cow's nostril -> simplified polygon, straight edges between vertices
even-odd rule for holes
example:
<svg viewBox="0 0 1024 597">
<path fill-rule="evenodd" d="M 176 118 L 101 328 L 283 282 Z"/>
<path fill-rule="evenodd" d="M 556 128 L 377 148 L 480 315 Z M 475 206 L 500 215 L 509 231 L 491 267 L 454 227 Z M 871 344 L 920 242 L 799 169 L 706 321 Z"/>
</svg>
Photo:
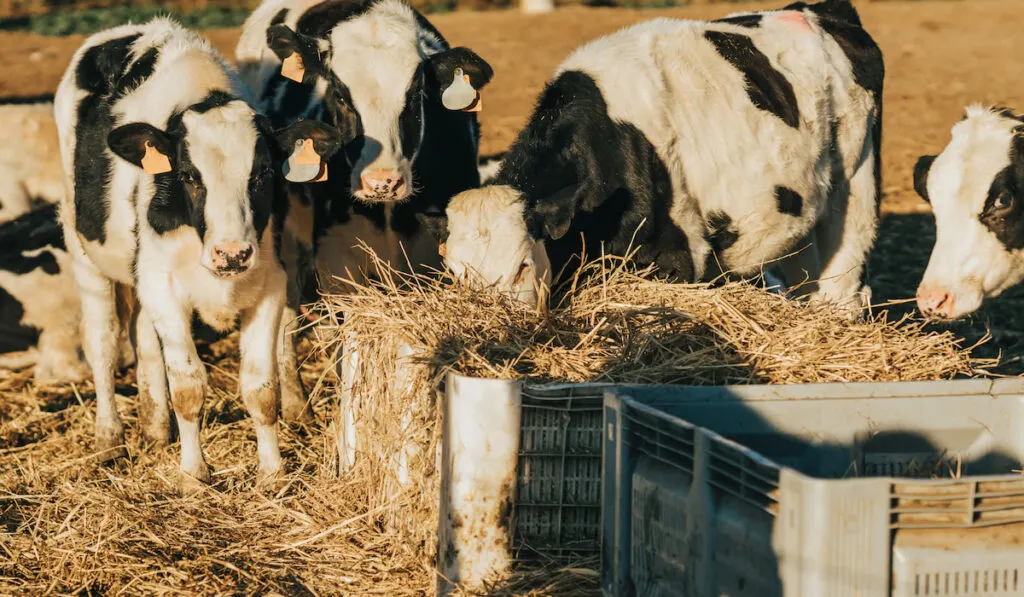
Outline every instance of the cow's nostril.
<svg viewBox="0 0 1024 597">
<path fill-rule="evenodd" d="M 238 253 L 238 259 L 241 261 L 247 260 L 253 253 L 252 247 L 247 247 Z"/>
</svg>

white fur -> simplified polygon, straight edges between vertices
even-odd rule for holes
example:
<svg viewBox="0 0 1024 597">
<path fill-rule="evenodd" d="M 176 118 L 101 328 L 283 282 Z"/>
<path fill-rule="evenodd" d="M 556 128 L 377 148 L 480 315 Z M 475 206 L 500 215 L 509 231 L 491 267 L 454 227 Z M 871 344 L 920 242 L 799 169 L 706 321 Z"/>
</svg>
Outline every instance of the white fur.
<svg viewBox="0 0 1024 597">
<path fill-rule="evenodd" d="M 835 40 L 821 29 L 812 12 L 795 19 L 792 11 L 765 13 L 758 29 L 726 24 L 658 18 L 598 39 L 575 50 L 556 70 L 555 76 L 569 70 L 580 70 L 596 80 L 614 120 L 634 125 L 653 144 L 670 173 L 674 194 L 670 214 L 676 225 L 686 233 L 698 279 L 711 273 L 703 271 L 710 248 L 706 241 L 705 216 L 715 210 L 729 215 L 740 239 L 722 254 L 724 269 L 743 275 L 759 272 L 815 234 L 843 241 L 811 246 L 817 266 L 804 274 L 817 283 L 815 296 L 860 306 L 860 275 L 874 238 L 876 225 L 873 150 L 869 123 L 879 109 L 868 92 L 853 83 L 851 66 Z M 801 114 L 798 130 L 788 126 L 779 118 L 751 104 L 742 73 L 721 57 L 704 35 L 709 29 L 747 35 L 793 87 Z M 519 266 L 502 247 L 490 252 L 477 252 L 467 266 L 480 270 L 508 272 Z M 785 186 L 800 194 L 804 202 L 799 218 L 779 212 L 774 192 L 775 186 Z M 841 163 L 834 163 L 830 152 L 832 123 L 837 123 Z M 458 238 L 449 240 L 448 252 L 463 255 Z M 500 235 L 521 237 L 525 230 L 517 224 Z M 832 188 L 833 175 L 850 183 Z"/>
<path fill-rule="evenodd" d="M 254 237 L 245 196 L 256 136 L 252 109 L 239 100 L 201 114 L 189 113 L 183 118 L 188 149 L 206 184 L 206 247 L 192 227 L 182 227 L 161 236 L 150 227 L 147 215 L 153 192 L 153 177 L 110 153 L 113 169 L 108 198 L 111 216 L 106 226 L 107 242 L 83 241 L 75 229 L 75 205 L 69 196 L 62 206 L 62 219 L 81 294 L 85 323 L 85 348 L 93 368 L 97 394 L 97 443 L 99 449 L 111 449 L 123 442 L 123 427 L 113 399 L 113 348 L 110 331 L 121 327 L 114 308 L 114 284 L 134 285 L 142 313 L 139 321 L 152 327 L 160 341 L 167 386 L 173 399 L 182 441 L 181 471 L 204 481 L 209 476 L 199 443 L 197 423 L 207 378 L 190 333 L 193 309 L 211 326 L 224 329 L 242 319 L 242 335 L 267 344 L 259 350 L 242 349 L 242 392 L 257 387 L 278 387 L 277 360 L 265 358 L 264 352 L 275 355 L 280 315 L 285 303 L 285 274 L 274 254 L 272 220 L 259 239 Z M 90 37 L 76 54 L 58 89 L 55 103 L 68 188 L 74 188 L 74 150 L 77 103 L 87 94 L 75 85 L 75 70 L 86 48 L 136 31 L 143 35 L 131 48 L 136 57 L 151 47 L 161 48 L 153 74 L 114 106 L 120 124 L 145 121 L 163 130 L 171 114 L 203 99 L 214 89 L 238 94 L 241 87 L 230 68 L 203 39 L 168 20 L 157 19 L 148 24 L 119 27 Z M 246 272 L 228 278 L 215 276 L 203 263 L 210 244 L 226 240 L 254 242 L 259 248 L 253 264 Z M 260 471 L 271 474 L 280 469 L 280 458 L 274 459 L 276 435 L 262 434 L 260 444 Z M 259 409 L 249 408 L 258 426 L 277 424 L 260 417 Z M 166 405 L 166 396 L 153 395 L 154 403 Z M 158 393 L 162 385 L 157 379 L 150 389 Z M 140 369 L 150 371 L 150 363 L 140 363 Z M 139 353 L 149 359 L 153 350 Z"/>
<path fill-rule="evenodd" d="M 1021 126 L 1021 122 L 973 104 L 967 108 L 965 119 L 952 127 L 950 142 L 932 164 L 927 181 L 927 191 L 935 217 L 937 236 L 935 245 L 919 289 L 940 289 L 953 293 L 953 311 L 946 315 L 954 318 L 969 314 L 981 306 L 984 298 L 995 296 L 1024 280 L 1024 250 L 1008 251 L 990 230 L 979 221 L 991 185 L 996 174 L 1008 166 L 1014 128 Z"/>
<path fill-rule="evenodd" d="M 0 146 L 0 223 L 9 221 L 32 209 L 36 202 L 57 203 L 63 198 L 65 191 L 52 103 L 44 102 L 36 104 L 14 105 L 0 105 L 0 128 L 6 140 Z"/>
</svg>

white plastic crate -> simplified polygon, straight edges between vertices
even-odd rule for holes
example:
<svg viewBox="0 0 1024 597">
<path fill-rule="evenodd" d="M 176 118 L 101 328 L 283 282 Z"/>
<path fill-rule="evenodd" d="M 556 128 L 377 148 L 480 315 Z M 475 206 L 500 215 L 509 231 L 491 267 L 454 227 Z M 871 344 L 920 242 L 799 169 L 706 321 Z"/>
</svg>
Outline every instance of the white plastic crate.
<svg viewBox="0 0 1024 597">
<path fill-rule="evenodd" d="M 612 389 L 605 396 L 603 531 L 602 545 L 603 589 L 606 596 L 797 597 L 1024 596 L 1024 477 L 1019 472 L 1024 455 L 1024 382 L 1018 380 L 725 387 L 716 388 L 644 387 Z"/>
</svg>

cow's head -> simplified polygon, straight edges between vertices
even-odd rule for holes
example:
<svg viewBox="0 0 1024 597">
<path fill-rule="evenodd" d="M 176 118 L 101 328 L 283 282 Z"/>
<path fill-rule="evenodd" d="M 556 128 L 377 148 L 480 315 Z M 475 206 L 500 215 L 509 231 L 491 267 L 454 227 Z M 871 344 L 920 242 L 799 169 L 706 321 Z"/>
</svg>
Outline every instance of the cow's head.
<svg viewBox="0 0 1024 597">
<path fill-rule="evenodd" d="M 264 117 L 255 113 L 249 105 L 225 93 L 216 92 L 206 100 L 172 117 L 166 131 L 142 121 L 118 126 L 108 134 L 108 145 L 115 154 L 154 175 L 154 194 L 147 216 L 150 226 L 160 235 L 186 225 L 194 228 L 203 242 L 201 265 L 218 276 L 229 277 L 249 270 L 258 260 L 260 242 L 270 220 L 276 194 L 282 190 L 280 167 L 309 138 L 314 153 L 325 161 L 342 146 L 344 139 L 339 131 L 323 123 L 304 121 L 274 133 Z"/>
<path fill-rule="evenodd" d="M 424 136 L 424 102 L 433 102 L 455 111 L 474 111 L 479 108 L 479 92 L 492 78 L 492 67 L 466 47 L 446 49 L 429 24 L 404 3 L 387 1 L 374 3 L 349 0 L 329 0 L 312 7 L 299 19 L 295 31 L 281 23 L 267 30 L 267 43 L 282 61 L 282 74 L 310 85 L 320 80 L 325 84 L 324 101 L 328 120 L 341 129 L 357 131 L 355 139 L 345 153 L 352 168 L 350 185 L 356 198 L 368 202 L 403 201 L 416 189 L 411 168 Z"/>
<path fill-rule="evenodd" d="M 519 300 L 534 306 L 551 283 L 551 269 L 543 240 L 536 239 L 528 232 L 525 214 L 526 206 L 521 195 L 509 186 L 486 186 L 482 188 L 463 192 L 453 198 L 447 208 L 448 235 L 441 247 L 445 262 L 454 276 L 479 282 L 493 287 Z"/>
<path fill-rule="evenodd" d="M 951 141 L 939 156 L 923 156 L 917 162 L 914 174 L 914 186 L 919 195 L 931 204 L 935 217 L 937 233 L 936 243 L 917 293 L 918 306 L 925 315 L 941 318 L 957 318 L 975 311 L 986 297 L 996 296 L 1024 279 L 1024 121 L 1007 110 L 989 110 L 971 106 L 962 121 L 953 127 Z"/>
</svg>

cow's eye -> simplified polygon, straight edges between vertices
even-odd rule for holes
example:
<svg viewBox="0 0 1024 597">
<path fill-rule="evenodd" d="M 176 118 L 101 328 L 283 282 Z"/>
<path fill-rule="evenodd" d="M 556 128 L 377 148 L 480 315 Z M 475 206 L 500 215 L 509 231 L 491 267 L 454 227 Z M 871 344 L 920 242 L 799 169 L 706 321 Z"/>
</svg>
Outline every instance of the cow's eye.
<svg viewBox="0 0 1024 597">
<path fill-rule="evenodd" d="M 1013 197 L 1009 193 L 1003 192 L 998 195 L 993 203 L 994 209 L 1001 210 L 1006 209 L 1012 206 L 1013 202 Z"/>
</svg>

